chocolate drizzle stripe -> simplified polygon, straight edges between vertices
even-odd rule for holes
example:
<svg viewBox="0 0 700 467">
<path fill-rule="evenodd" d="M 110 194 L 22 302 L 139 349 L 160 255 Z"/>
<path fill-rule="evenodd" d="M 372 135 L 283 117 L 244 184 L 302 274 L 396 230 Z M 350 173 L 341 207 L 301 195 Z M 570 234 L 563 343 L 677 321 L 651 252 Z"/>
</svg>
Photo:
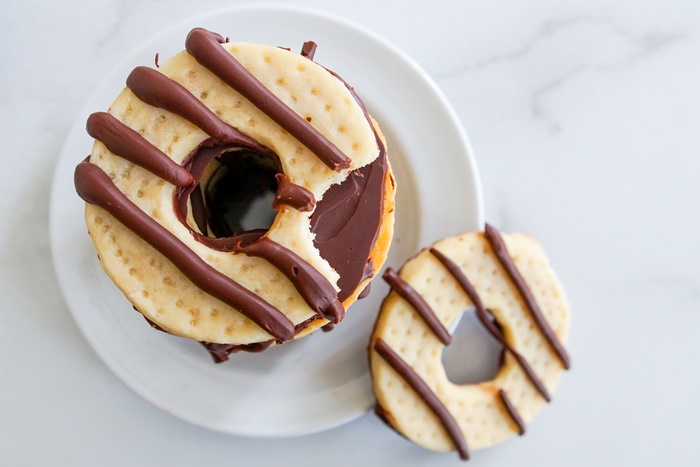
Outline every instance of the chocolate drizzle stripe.
<svg viewBox="0 0 700 467">
<path fill-rule="evenodd" d="M 230 237 L 214 239 L 192 232 L 197 240 L 215 250 L 241 253 L 251 256 L 263 258 L 288 278 L 292 284 L 312 310 L 322 317 L 337 325 L 344 317 L 345 311 L 332 284 L 317 270 L 306 261 L 291 250 L 263 236 L 264 231 L 251 231 Z"/>
<path fill-rule="evenodd" d="M 460 455 L 461 459 L 465 460 L 469 460 L 469 452 L 466 441 L 462 432 L 457 423 L 449 411 L 421 377 L 397 354 L 381 339 L 377 339 L 374 344 L 374 349 L 413 389 L 429 407 L 431 411 L 435 414 L 448 434 Z"/>
<path fill-rule="evenodd" d="M 288 278 L 309 306 L 318 314 L 336 325 L 344 318 L 345 311 L 332 284 L 319 272 L 295 253 L 270 239 L 254 232 L 249 234 L 242 234 L 235 237 L 236 242 L 231 250 L 251 256 L 264 258 L 274 266 Z"/>
<path fill-rule="evenodd" d="M 215 363 L 221 363 L 228 360 L 229 354 L 240 352 L 257 353 L 265 350 L 275 343 L 274 339 L 248 344 L 224 344 L 202 341 L 198 342 L 209 352 Z M 295 334 L 298 334 L 319 318 L 314 316 L 299 323 L 295 326 Z"/>
<path fill-rule="evenodd" d="M 270 152 L 254 140 L 222 121 L 219 117 L 181 85 L 160 72 L 144 66 L 139 66 L 132 71 L 126 81 L 127 86 L 141 101 L 152 106 L 167 110 L 187 120 L 204 131 L 217 141 L 224 143 L 234 143 L 264 152 Z"/>
<path fill-rule="evenodd" d="M 263 299 L 213 268 L 205 262 L 175 236 L 131 202 L 112 182 L 110 178 L 98 166 L 84 162 L 75 167 L 75 186 L 78 193 L 85 202 L 99 206 L 111 214 L 124 225 L 166 257 L 194 284 L 205 292 L 235 308 L 277 339 L 283 341 L 291 340 L 295 334 L 294 324 L 280 311 Z"/>
<path fill-rule="evenodd" d="M 228 360 L 230 354 L 242 351 L 253 353 L 256 353 L 264 351 L 272 345 L 273 340 L 263 342 L 243 345 L 229 344 L 223 344 L 207 342 L 200 342 L 201 345 L 208 351 L 215 363 L 221 363 Z"/>
<path fill-rule="evenodd" d="M 304 43 L 300 54 L 310 60 L 313 60 L 317 46 L 316 42 L 310 41 L 303 42 Z"/>
<path fill-rule="evenodd" d="M 271 208 L 278 209 L 282 205 L 287 205 L 301 212 L 308 212 L 312 211 L 316 205 L 316 201 L 312 192 L 302 186 L 295 184 L 283 173 L 278 173 L 275 177 L 278 183 L 277 191 Z"/>
<path fill-rule="evenodd" d="M 570 367 L 570 358 L 566 350 L 553 331 L 544 317 L 532 293 L 524 279 L 517 268 L 512 258 L 508 252 L 504 242 L 499 232 L 494 227 L 487 223 L 485 226 L 485 236 L 503 267 L 520 293 L 527 306 L 533 318 L 552 349 L 556 353 L 564 368 L 568 370 Z"/>
<path fill-rule="evenodd" d="M 188 35 L 186 41 L 186 49 L 198 62 L 247 99 L 254 105 L 292 135 L 312 152 L 325 164 L 331 169 L 338 171 L 350 167 L 352 161 L 303 118 L 297 114 L 268 89 L 227 51 L 219 45 L 225 41 L 221 36 L 201 28 L 195 28 Z"/>
<path fill-rule="evenodd" d="M 526 360 L 507 340 L 499 328 L 492 322 L 488 319 L 488 315 L 479 295 L 459 266 L 441 252 L 434 248 L 430 248 L 430 253 L 438 259 L 459 284 L 474 305 L 477 317 L 482 324 L 487 330 L 505 349 L 511 353 L 524 372 L 533 385 L 548 403 L 552 399 L 547 389 Z"/>
<path fill-rule="evenodd" d="M 149 171 L 155 175 L 176 186 L 181 187 L 192 185 L 195 181 L 192 175 L 183 167 L 179 165 L 135 131 L 125 125 L 113 116 L 105 112 L 97 112 L 89 116 L 86 127 L 88 134 L 95 139 L 101 141 L 110 152 Z"/>
<path fill-rule="evenodd" d="M 438 318 L 433 310 L 421 296 L 391 268 L 387 268 L 383 276 L 384 280 L 390 285 L 392 289 L 412 306 L 434 333 L 439 340 L 445 345 L 449 345 L 451 341 L 451 336 L 449 332 Z"/>
<path fill-rule="evenodd" d="M 525 424 L 514 405 L 512 403 L 504 390 L 500 389 L 498 394 L 506 410 L 513 421 L 517 425 L 519 434 L 521 436 L 526 432 Z"/>
</svg>

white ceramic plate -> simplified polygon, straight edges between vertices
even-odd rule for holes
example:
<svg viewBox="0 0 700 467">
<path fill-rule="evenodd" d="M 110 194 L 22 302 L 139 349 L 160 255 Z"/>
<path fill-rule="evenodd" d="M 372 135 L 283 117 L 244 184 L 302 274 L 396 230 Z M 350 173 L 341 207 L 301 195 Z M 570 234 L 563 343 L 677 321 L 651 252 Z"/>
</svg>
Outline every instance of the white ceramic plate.
<svg viewBox="0 0 700 467">
<path fill-rule="evenodd" d="M 373 33 L 338 18 L 307 9 L 273 6 L 253 6 L 213 12 L 180 24 L 143 45 L 108 75 L 87 102 L 67 138 L 54 176 L 50 211 L 50 236 L 55 267 L 65 299 L 85 337 L 110 369 L 134 391 L 166 412 L 204 427 L 232 434 L 267 437 L 295 436 L 322 430 L 353 420 L 373 405 L 366 358 L 367 339 L 381 300 L 388 290 L 381 280 L 374 280 L 371 296 L 353 305 L 343 323 L 330 333 L 318 332 L 307 338 L 257 354 L 236 354 L 226 363 L 216 366 L 199 344 L 152 330 L 102 271 L 83 221 L 83 204 L 73 190 L 73 168 L 90 152 L 92 142 L 83 129 L 89 113 L 107 108 L 123 87 L 128 72 L 137 65 L 152 65 L 156 51 L 163 61 L 184 47 L 184 40 L 191 27 L 201 26 L 229 36 L 232 41 L 262 42 L 299 49 L 305 40 L 315 40 L 319 45 L 315 60 L 340 74 L 355 87 L 386 135 L 398 186 L 396 206 L 396 233 L 387 264 L 396 267 L 421 247 L 443 237 L 483 226 L 482 207 L 478 174 L 470 146 L 454 112 L 431 79 L 401 51 Z"/>
</svg>

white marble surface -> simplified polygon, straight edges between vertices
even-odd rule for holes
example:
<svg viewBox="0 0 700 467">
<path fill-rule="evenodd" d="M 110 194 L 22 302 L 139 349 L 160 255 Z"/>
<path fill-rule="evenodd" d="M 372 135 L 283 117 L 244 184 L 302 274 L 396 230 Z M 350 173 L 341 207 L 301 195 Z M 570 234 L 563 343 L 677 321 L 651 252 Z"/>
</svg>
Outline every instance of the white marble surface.
<svg viewBox="0 0 700 467">
<path fill-rule="evenodd" d="M 700 5 L 696 2 L 607 1 L 557 2 L 552 0 L 446 2 L 355 1 L 351 8 L 346 2 L 309 0 L 300 3 L 341 15 L 377 31 L 409 53 L 432 75 L 455 107 L 473 143 L 481 170 L 487 219 L 507 231 L 526 231 L 542 241 L 568 290 L 574 314 L 570 346 L 575 367 L 565 376 L 552 404 L 538 416 L 526 436 L 473 455 L 472 465 L 697 465 L 700 380 L 700 248 L 696 245 L 700 222 L 695 205 L 700 199 Z M 0 7 L 0 33 L 4 62 L 0 80 L 0 123 L 4 145 L 0 205 L 7 221 L 0 232 L 2 322 L 0 329 L 0 464 L 6 465 L 457 465 L 455 454 L 436 454 L 408 444 L 369 414 L 348 425 L 319 434 L 292 439 L 262 440 L 227 436 L 192 426 L 152 407 L 122 385 L 98 359 L 79 332 L 61 298 L 49 255 L 47 227 L 49 182 L 64 136 L 84 101 L 100 79 L 128 51 L 163 28 L 196 12 L 189 1 L 4 1 Z M 197 1 L 203 10 L 239 2 Z"/>
</svg>

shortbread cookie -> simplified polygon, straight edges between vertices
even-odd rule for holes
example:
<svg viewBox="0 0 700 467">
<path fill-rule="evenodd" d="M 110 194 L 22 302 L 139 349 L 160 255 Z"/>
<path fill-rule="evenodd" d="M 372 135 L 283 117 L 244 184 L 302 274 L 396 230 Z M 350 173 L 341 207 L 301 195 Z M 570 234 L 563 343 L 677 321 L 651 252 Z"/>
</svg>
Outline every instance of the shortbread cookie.
<svg viewBox="0 0 700 467">
<path fill-rule="evenodd" d="M 91 156 L 76 168 L 75 180 L 77 192 L 86 202 L 86 222 L 104 269 L 132 303 L 152 324 L 171 334 L 230 347 L 252 345 L 251 349 L 287 341 L 330 323 L 338 323 L 385 261 L 393 232 L 394 184 L 383 137 L 352 88 L 313 60 L 314 43 L 306 43 L 301 54 L 277 47 L 244 43 L 229 43 L 219 35 L 197 28 L 187 36 L 186 49 L 156 69 L 136 67 L 127 79 L 127 87 L 106 112 L 91 115 L 87 130 L 96 140 Z M 246 226 L 241 219 L 254 203 L 274 206 L 272 226 Z"/>
<path fill-rule="evenodd" d="M 564 347 L 569 327 L 569 310 L 564 291 L 539 244 L 523 234 L 503 235 L 487 223 L 485 232 L 469 233 L 439 241 L 407 262 L 398 274 L 389 268 L 383 277 L 393 288 L 383 303 L 370 343 L 370 360 L 377 414 L 390 426 L 410 440 L 426 448 L 439 451 L 457 450 L 463 459 L 469 458 L 469 451 L 492 446 L 515 434 L 522 434 L 555 389 L 563 370 L 569 368 L 570 360 Z M 451 342 L 450 327 L 471 306 L 475 308 L 478 319 L 493 337 L 503 345 L 504 355 L 500 369 L 492 380 L 473 384 L 458 385 L 449 381 L 441 361 L 443 348 Z"/>
</svg>

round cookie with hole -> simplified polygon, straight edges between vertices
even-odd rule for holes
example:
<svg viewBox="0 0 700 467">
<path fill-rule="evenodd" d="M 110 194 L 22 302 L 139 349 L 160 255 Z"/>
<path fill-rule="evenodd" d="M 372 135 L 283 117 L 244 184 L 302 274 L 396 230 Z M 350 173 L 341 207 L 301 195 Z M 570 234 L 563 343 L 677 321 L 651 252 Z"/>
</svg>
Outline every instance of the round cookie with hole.
<svg viewBox="0 0 700 467">
<path fill-rule="evenodd" d="M 383 303 L 370 340 L 369 356 L 377 413 L 388 425 L 413 442 L 428 449 L 439 451 L 457 450 L 462 459 L 469 459 L 469 452 L 497 444 L 515 434 L 523 434 L 534 417 L 551 398 L 563 371 L 570 367 L 570 359 L 564 346 L 569 331 L 570 313 L 564 291 L 543 250 L 535 240 L 523 234 L 503 235 L 487 223 L 485 232 L 473 232 L 441 240 L 409 260 L 398 273 L 389 268 L 383 276 L 392 288 Z M 503 346 L 500 367 L 492 379 L 469 384 L 454 384 L 448 377 L 442 359 L 443 352 L 453 339 L 449 331 L 465 311 L 473 309 L 479 323 L 495 342 Z M 464 359 L 479 359 L 481 355 L 464 355 Z"/>
<path fill-rule="evenodd" d="M 137 66 L 127 79 L 127 86 L 106 112 L 92 114 L 86 130 L 96 140 L 90 158 L 77 166 L 74 180 L 79 195 L 87 202 L 85 215 L 88 231 L 98 251 L 101 265 L 138 311 L 155 326 L 171 334 L 226 347 L 217 349 L 224 360 L 227 351 L 253 350 L 299 337 L 330 323 L 338 323 L 385 261 L 393 233 L 394 181 L 383 136 L 352 88 L 336 75 L 313 61 L 314 43 L 305 43 L 301 54 L 277 47 L 245 43 L 232 43 L 217 34 L 197 28 L 187 36 L 186 49 L 155 69 Z"/>
</svg>

